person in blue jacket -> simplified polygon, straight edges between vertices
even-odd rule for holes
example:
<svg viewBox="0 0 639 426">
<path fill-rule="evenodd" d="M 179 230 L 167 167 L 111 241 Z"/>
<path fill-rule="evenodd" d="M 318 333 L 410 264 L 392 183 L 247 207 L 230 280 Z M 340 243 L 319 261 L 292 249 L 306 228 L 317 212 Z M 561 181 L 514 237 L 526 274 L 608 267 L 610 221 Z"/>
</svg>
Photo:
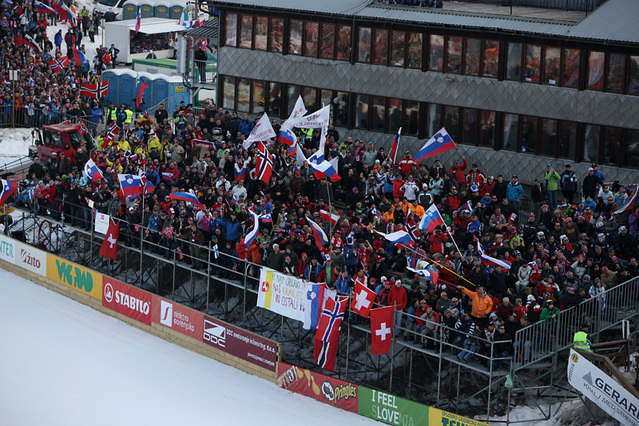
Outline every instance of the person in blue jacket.
<svg viewBox="0 0 639 426">
<path fill-rule="evenodd" d="M 230 213 L 230 218 L 228 221 L 218 218 L 215 219 L 215 223 L 221 225 L 225 231 L 226 235 L 226 240 L 230 241 L 235 242 L 239 239 L 240 233 L 240 224 L 234 211 Z M 217 216 L 216 211 L 213 215 Z"/>
<path fill-rule="evenodd" d="M 511 181 L 507 186 L 506 197 L 511 204 L 513 204 L 514 209 L 518 211 L 519 207 L 519 203 L 523 195 L 523 186 L 519 183 L 517 175 L 513 175 Z"/>
</svg>

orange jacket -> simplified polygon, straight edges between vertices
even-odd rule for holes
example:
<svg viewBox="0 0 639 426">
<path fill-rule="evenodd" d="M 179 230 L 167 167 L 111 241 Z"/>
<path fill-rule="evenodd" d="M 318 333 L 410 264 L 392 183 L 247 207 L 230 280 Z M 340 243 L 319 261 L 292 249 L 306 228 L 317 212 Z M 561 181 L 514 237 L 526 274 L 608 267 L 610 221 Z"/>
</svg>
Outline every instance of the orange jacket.
<svg viewBox="0 0 639 426">
<path fill-rule="evenodd" d="M 471 315 L 476 318 L 488 317 L 492 311 L 493 303 L 492 299 L 488 294 L 484 294 L 481 298 L 478 293 L 470 290 L 462 286 L 462 291 L 471 298 L 472 302 L 472 310 Z"/>
</svg>

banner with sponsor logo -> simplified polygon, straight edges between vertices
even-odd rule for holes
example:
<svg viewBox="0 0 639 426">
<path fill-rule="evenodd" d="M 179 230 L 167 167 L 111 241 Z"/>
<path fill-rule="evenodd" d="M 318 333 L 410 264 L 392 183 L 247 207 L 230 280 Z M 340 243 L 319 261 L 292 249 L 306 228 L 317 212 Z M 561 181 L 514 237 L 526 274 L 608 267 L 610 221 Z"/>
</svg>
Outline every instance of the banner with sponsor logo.
<svg viewBox="0 0 639 426">
<path fill-rule="evenodd" d="M 152 321 L 156 323 L 172 329 L 201 342 L 203 333 L 203 328 L 204 314 L 198 311 L 186 307 L 179 304 L 154 295 L 152 305 Z"/>
<path fill-rule="evenodd" d="M 617 382 L 591 363 L 588 359 L 577 353 L 575 350 L 571 349 L 568 364 L 568 380 L 571 386 L 572 386 L 590 400 L 609 414 L 623 425 L 634 426 L 639 426 L 639 400 Z"/>
<path fill-rule="evenodd" d="M 261 268 L 260 277 L 260 285 L 258 297 L 257 306 L 270 310 L 274 312 L 295 320 L 304 321 L 304 302 L 306 298 L 306 289 L 305 280 L 285 275 L 267 268 Z"/>
<path fill-rule="evenodd" d="M 319 401 L 354 413 L 358 413 L 358 385 L 285 363 L 279 361 L 278 366 L 278 386 L 285 389 L 313 398 Z"/>
<path fill-rule="evenodd" d="M 16 249 L 16 243 L 17 241 L 4 235 L 0 234 L 0 259 L 4 260 L 13 264 L 14 262 L 14 257 Z"/>
<path fill-rule="evenodd" d="M 276 342 L 231 325 L 212 317 L 204 315 L 202 341 L 218 349 L 263 368 L 275 372 L 278 355 L 278 347 Z"/>
<path fill-rule="evenodd" d="M 142 290 L 126 284 L 106 276 L 103 276 L 103 286 L 102 305 L 112 310 L 148 325 L 151 325 L 152 320 L 151 315 L 151 308 L 153 295 Z"/>
<path fill-rule="evenodd" d="M 359 386 L 358 410 L 358 414 L 367 417 L 392 425 L 429 425 L 428 406 L 383 392 L 371 389 L 363 386 Z"/>
<path fill-rule="evenodd" d="M 15 244 L 15 250 L 14 263 L 18 266 L 42 276 L 46 278 L 47 272 L 47 253 L 32 246 L 16 241 Z"/>
<path fill-rule="evenodd" d="M 430 406 L 428 410 L 429 416 L 429 426 L 450 426 L 454 425 L 465 426 L 490 426 L 488 424 L 455 414 L 431 407 Z"/>
<path fill-rule="evenodd" d="M 47 254 L 47 273 L 46 277 L 56 282 L 91 296 L 99 300 L 102 300 L 102 274 L 93 271 L 59 257 L 51 254 Z"/>
</svg>

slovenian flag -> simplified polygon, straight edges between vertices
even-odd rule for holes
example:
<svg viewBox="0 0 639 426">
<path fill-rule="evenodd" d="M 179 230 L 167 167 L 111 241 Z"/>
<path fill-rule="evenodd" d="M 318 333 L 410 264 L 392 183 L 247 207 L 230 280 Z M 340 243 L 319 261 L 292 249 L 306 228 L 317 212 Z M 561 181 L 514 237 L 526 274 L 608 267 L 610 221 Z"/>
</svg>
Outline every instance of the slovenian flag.
<svg viewBox="0 0 639 426">
<path fill-rule="evenodd" d="M 394 244 L 401 244 L 406 245 L 411 244 L 413 240 L 409 233 L 403 230 L 401 230 L 388 234 L 377 231 L 374 231 L 381 235 L 387 240 Z"/>
<path fill-rule="evenodd" d="M 419 229 L 425 230 L 425 231 L 430 233 L 434 232 L 435 228 L 445 223 L 435 204 L 433 204 L 426 210 L 419 224 Z"/>
<path fill-rule="evenodd" d="M 639 185 L 635 190 L 632 196 L 628 198 L 624 204 L 618 209 L 614 212 L 611 214 L 614 215 L 619 214 L 624 212 L 633 208 L 636 200 L 637 194 L 639 190 Z"/>
<path fill-rule="evenodd" d="M 16 192 L 17 186 L 14 182 L 2 179 L 1 181 L 2 183 L 2 191 L 0 194 L 0 205 L 4 204 L 9 197 L 14 193 Z"/>
<path fill-rule="evenodd" d="M 75 19 L 75 15 L 64 2 L 60 1 L 60 2 L 54 5 L 53 8 L 60 14 L 61 20 L 66 21 L 64 20 L 71 22 L 69 23 L 74 24 Z"/>
<path fill-rule="evenodd" d="M 332 182 L 339 181 L 341 178 L 331 163 L 325 160 L 318 164 L 313 162 L 314 161 L 309 161 L 308 164 L 316 178 L 319 179 L 326 177 Z"/>
<path fill-rule="evenodd" d="M 252 211 L 248 211 L 251 215 L 254 222 L 254 227 L 245 237 L 243 241 L 244 245 L 248 248 L 252 243 L 255 239 L 259 231 L 259 216 Z"/>
<path fill-rule="evenodd" d="M 511 269 L 511 263 L 507 261 L 499 259 L 494 258 L 488 255 L 486 255 L 483 248 L 479 242 L 477 242 L 478 251 L 482 261 L 485 265 L 494 266 L 500 266 L 507 270 Z"/>
<path fill-rule="evenodd" d="M 57 14 L 58 12 L 57 10 L 45 4 L 38 1 L 35 2 L 38 13 L 44 14 L 48 13 Z"/>
<path fill-rule="evenodd" d="M 103 176 L 100 170 L 92 159 L 89 159 L 85 165 L 84 168 L 84 172 L 89 179 L 93 181 L 103 179 Z"/>
<path fill-rule="evenodd" d="M 80 66 L 84 63 L 88 61 L 88 60 L 84 54 L 76 48 L 72 48 L 72 51 L 74 59 L 76 66 Z"/>
<path fill-rule="evenodd" d="M 326 234 L 320 226 L 309 218 L 307 216 L 306 219 L 310 226 L 312 230 L 315 237 L 315 242 L 319 249 L 322 249 L 324 245 L 328 244 L 329 240 Z"/>
<path fill-rule="evenodd" d="M 141 27 L 141 12 L 142 11 L 138 10 L 137 17 L 136 16 L 135 33 L 137 34 L 139 31 Z"/>
<path fill-rule="evenodd" d="M 304 317 L 303 328 L 309 330 L 316 329 L 319 321 L 321 310 L 323 309 L 325 288 L 326 288 L 326 283 L 306 283 L 306 297 L 304 301 Z"/>
<path fill-rule="evenodd" d="M 187 192 L 174 192 L 168 195 L 170 199 L 181 200 L 190 203 L 199 209 L 204 209 L 204 207 L 193 193 Z"/>
<path fill-rule="evenodd" d="M 426 143 L 420 150 L 415 157 L 415 161 L 421 161 L 431 157 L 439 155 L 445 152 L 456 148 L 455 144 L 450 136 L 444 128 L 443 128 L 426 142 Z"/>
<path fill-rule="evenodd" d="M 234 166 L 234 176 L 235 181 L 241 181 L 239 180 L 245 181 L 246 179 L 246 166 L 244 165 L 240 168 L 238 163 L 236 162 Z"/>
<path fill-rule="evenodd" d="M 141 194 L 143 190 L 142 183 L 140 176 L 128 174 L 118 174 L 118 178 L 121 188 L 122 192 L 125 197 L 132 195 Z"/>
<path fill-rule="evenodd" d="M 163 178 L 166 179 L 173 179 L 173 173 L 167 172 L 163 172 L 162 175 Z"/>
<path fill-rule="evenodd" d="M 297 142 L 297 138 L 292 129 L 284 128 L 280 128 L 279 142 L 290 147 L 294 147 L 292 146 Z"/>
<path fill-rule="evenodd" d="M 211 146 L 216 146 L 216 142 L 215 141 L 211 141 L 199 139 L 193 139 L 192 143 L 197 143 L 206 145 Z"/>
</svg>

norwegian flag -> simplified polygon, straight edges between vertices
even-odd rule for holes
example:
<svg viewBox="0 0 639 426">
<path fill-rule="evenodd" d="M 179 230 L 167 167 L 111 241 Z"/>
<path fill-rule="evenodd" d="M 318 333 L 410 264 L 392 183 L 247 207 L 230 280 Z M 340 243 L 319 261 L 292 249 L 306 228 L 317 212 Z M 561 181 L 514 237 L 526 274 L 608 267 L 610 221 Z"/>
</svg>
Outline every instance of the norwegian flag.
<svg viewBox="0 0 639 426">
<path fill-rule="evenodd" d="M 406 222 L 406 230 L 411 237 L 414 241 L 419 241 L 421 236 L 420 234 L 420 230 L 416 223 L 414 221 L 413 215 L 410 215 L 409 219 Z"/>
<path fill-rule="evenodd" d="M 79 120 L 79 124 L 80 126 L 79 131 L 80 135 L 84 136 L 88 131 L 88 129 L 82 120 Z"/>
<path fill-rule="evenodd" d="M 344 297 L 337 301 L 331 298 L 327 298 L 321 314 L 315 337 L 314 352 L 314 358 L 317 364 L 321 367 L 330 370 L 334 370 L 335 366 L 335 361 L 340 330 L 346 307 L 348 303 L 348 298 Z"/>
<path fill-rule="evenodd" d="M 103 142 L 103 147 L 113 140 L 115 140 L 117 137 L 121 130 L 114 121 L 111 125 L 107 130 L 107 132 Z"/>
<path fill-rule="evenodd" d="M 57 58 L 53 60 L 48 60 L 47 62 L 52 68 L 54 72 L 58 72 L 62 71 L 68 66 L 69 62 L 69 60 L 67 56 L 62 56 L 64 57 Z"/>
<path fill-rule="evenodd" d="M 184 258 L 184 254 L 180 246 L 179 245 L 176 249 L 178 259 L 181 260 L 185 259 Z"/>
<path fill-rule="evenodd" d="M 390 152 L 389 155 L 391 162 L 391 167 L 395 166 L 397 155 L 400 139 L 402 128 L 400 127 L 396 136 L 391 146 Z"/>
<path fill-rule="evenodd" d="M 273 160 L 266 146 L 263 142 L 259 142 L 259 146 L 256 161 L 256 174 L 257 178 L 267 184 L 269 183 L 273 169 Z"/>
<path fill-rule="evenodd" d="M 82 83 L 81 86 L 80 96 L 93 98 L 95 99 L 102 98 L 108 94 L 108 79 L 98 84 Z"/>
<path fill-rule="evenodd" d="M 163 229 L 162 232 L 166 237 L 170 239 L 173 238 L 174 234 L 174 230 L 173 227 L 167 227 Z"/>
<path fill-rule="evenodd" d="M 298 204 L 300 204 L 304 205 L 309 203 L 309 198 L 300 194 L 297 199 Z"/>
</svg>

